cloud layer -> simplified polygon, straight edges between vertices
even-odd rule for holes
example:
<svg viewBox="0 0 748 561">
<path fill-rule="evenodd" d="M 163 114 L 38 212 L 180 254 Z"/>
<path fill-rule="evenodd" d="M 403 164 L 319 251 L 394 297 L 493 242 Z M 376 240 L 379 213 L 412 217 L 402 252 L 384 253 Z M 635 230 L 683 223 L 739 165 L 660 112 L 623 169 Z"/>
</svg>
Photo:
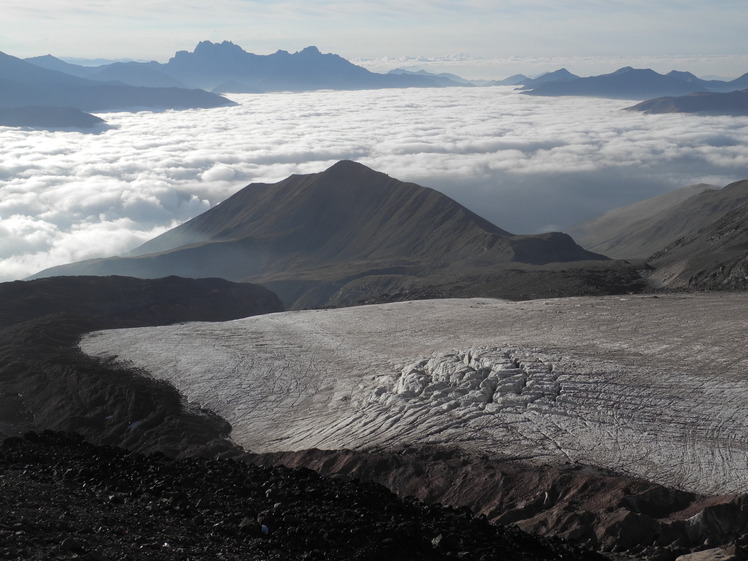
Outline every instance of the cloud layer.
<svg viewBox="0 0 748 561">
<path fill-rule="evenodd" d="M 165 230 L 204 211 L 250 182 L 275 182 L 291 174 L 319 172 L 341 159 L 354 159 L 394 177 L 438 189 L 507 230 L 522 233 L 564 228 L 612 208 L 700 181 L 720 185 L 748 177 L 748 118 L 648 115 L 624 111 L 626 101 L 585 98 L 545 98 L 526 96 L 507 88 L 455 88 L 236 95 L 237 107 L 175 112 L 102 114 L 112 128 L 97 134 L 0 128 L 0 280 L 14 280 L 56 264 L 125 252 Z"/>
</svg>

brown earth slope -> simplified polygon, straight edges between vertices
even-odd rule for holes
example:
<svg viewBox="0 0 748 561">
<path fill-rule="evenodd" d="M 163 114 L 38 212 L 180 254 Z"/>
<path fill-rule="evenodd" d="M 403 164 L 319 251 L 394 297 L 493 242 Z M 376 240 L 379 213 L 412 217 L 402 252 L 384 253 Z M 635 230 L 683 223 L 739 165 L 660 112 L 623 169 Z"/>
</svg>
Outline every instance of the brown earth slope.
<svg viewBox="0 0 748 561">
<path fill-rule="evenodd" d="M 650 283 L 657 287 L 704 290 L 727 289 L 748 289 L 748 201 L 710 224 L 689 235 L 685 236 L 654 255 L 648 262 L 655 269 L 649 279 Z M 743 185 L 748 188 L 748 181 L 743 181 Z"/>
<path fill-rule="evenodd" d="M 601 253 L 615 259 L 645 259 L 691 230 L 696 219 L 699 224 L 702 218 L 697 212 L 682 214 L 683 206 L 695 201 L 697 196 L 701 198 L 709 198 L 707 192 L 717 190 L 713 185 L 699 184 L 680 188 L 662 195 L 622 207 L 613 209 L 595 218 L 572 226 L 568 232 L 578 243 L 589 250 Z M 712 214 L 708 213 L 705 219 L 709 221 Z M 748 191 L 745 195 L 748 201 Z"/>
<path fill-rule="evenodd" d="M 214 208 L 141 246 L 129 256 L 95 260 L 49 269 L 36 276 L 76 274 L 121 274 L 147 278 L 174 275 L 189 277 L 214 276 L 236 281 L 248 281 L 266 285 L 280 295 L 288 308 L 354 304 L 361 299 L 359 289 L 353 299 L 340 297 L 349 283 L 367 281 L 366 297 L 375 297 L 416 284 L 419 291 L 434 285 L 455 285 L 460 278 L 478 275 L 484 277 L 507 265 L 538 266 L 559 262 L 598 261 L 606 258 L 578 247 L 567 234 L 549 233 L 531 236 L 515 236 L 488 222 L 439 192 L 410 183 L 404 183 L 354 162 L 341 161 L 322 173 L 292 176 L 276 184 L 252 184 Z"/>
<path fill-rule="evenodd" d="M 748 202 L 748 180 L 741 180 L 719 189 L 706 185 L 697 185 L 683 188 L 664 195 L 610 211 L 596 219 L 578 225 L 570 229 L 570 234 L 586 248 L 620 259 L 644 259 L 683 237 L 694 233 L 742 205 Z"/>
</svg>

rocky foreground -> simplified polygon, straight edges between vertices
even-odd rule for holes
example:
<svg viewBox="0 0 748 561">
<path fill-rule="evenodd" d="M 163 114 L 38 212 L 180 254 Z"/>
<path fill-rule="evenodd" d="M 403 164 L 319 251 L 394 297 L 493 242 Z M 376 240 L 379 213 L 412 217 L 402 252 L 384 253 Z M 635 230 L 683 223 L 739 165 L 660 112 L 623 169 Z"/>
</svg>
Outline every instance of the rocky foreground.
<svg viewBox="0 0 748 561">
<path fill-rule="evenodd" d="M 237 461 L 193 458 L 174 461 L 161 454 L 146 456 L 119 448 L 86 444 L 76 435 L 48 432 L 7 439 L 0 448 L 0 559 L 113 561 L 126 560 L 329 560 L 354 561 L 390 559 L 407 561 L 460 559 L 479 560 L 603 560 L 601 556 L 548 539 L 532 536 L 516 529 L 493 526 L 484 518 L 474 518 L 470 511 L 399 499 L 380 485 L 324 478 L 309 470 L 255 466 Z"/>
<path fill-rule="evenodd" d="M 573 550 L 516 532 L 559 538 L 617 557 L 671 561 L 698 551 L 699 559 L 743 559 L 748 538 L 748 496 L 743 494 L 745 461 L 744 432 L 746 301 L 741 293 L 556 300 L 516 303 L 471 300 L 414 303 L 263 316 L 255 328 L 226 333 L 203 351 L 193 329 L 222 332 L 220 324 L 190 324 L 150 336 L 169 366 L 198 365 L 196 381 L 223 380 L 211 403 L 133 368 L 124 350 L 103 349 L 104 362 L 83 354 L 77 346 L 81 334 L 95 330 L 189 321 L 224 320 L 278 310 L 279 302 L 264 290 L 215 280 L 93 278 L 80 277 L 0 284 L 0 436 L 15 436 L 0 451 L 0 558 L 19 559 L 251 559 L 377 559 L 405 552 L 401 558 L 543 559 L 548 546 L 558 556 Z M 469 519 L 465 507 L 480 518 L 475 550 L 455 541 L 434 522 L 434 511 Z M 419 506 L 410 498 L 401 503 L 379 487 L 322 480 L 308 472 L 272 466 L 311 467 L 320 474 L 381 483 L 401 496 L 450 505 L 458 510 Z M 289 518 L 290 533 L 258 520 L 261 512 L 281 508 L 272 516 Z M 55 433 L 23 439 L 24 432 L 74 431 L 101 449 Z M 371 541 L 360 540 L 351 513 L 364 514 Z M 412 511 L 413 519 L 392 519 L 390 500 Z M 312 437 L 326 440 L 328 450 L 309 450 Z M 593 463 L 594 457 L 613 457 L 612 470 Z M 108 341 L 122 341 L 141 331 L 123 331 Z M 694 491 L 699 486 L 729 493 L 721 496 Z M 246 438 L 247 455 L 228 435 Z M 516 528 L 486 530 L 485 521 Z M 234 394 L 225 383 L 230 378 L 240 381 Z M 203 406 L 230 417 L 233 426 Z M 237 463 L 238 459 L 267 467 L 261 469 Z M 676 485 L 656 484 L 652 474 Z M 486 534 L 499 540 L 484 548 Z M 463 536 L 462 524 L 447 520 Z M 295 539 L 315 535 L 303 546 Z M 714 452 L 701 458 L 699 448 Z"/>
<path fill-rule="evenodd" d="M 605 552 L 621 552 L 649 559 L 670 559 L 712 546 L 733 549 L 743 542 L 748 516 L 745 436 L 748 432 L 744 348 L 748 300 L 743 293 L 722 293 L 565 299 L 513 303 L 483 299 L 422 301 L 344 309 L 273 314 L 218 324 L 190 324 L 89 334 L 81 343 L 82 349 L 112 365 L 125 361 L 175 385 L 192 402 L 212 410 L 231 424 L 233 440 L 259 455 L 259 462 L 310 467 L 324 474 L 364 478 L 381 483 L 400 494 L 468 508 L 498 524 L 513 524 L 537 534 L 560 536 Z"/>
</svg>

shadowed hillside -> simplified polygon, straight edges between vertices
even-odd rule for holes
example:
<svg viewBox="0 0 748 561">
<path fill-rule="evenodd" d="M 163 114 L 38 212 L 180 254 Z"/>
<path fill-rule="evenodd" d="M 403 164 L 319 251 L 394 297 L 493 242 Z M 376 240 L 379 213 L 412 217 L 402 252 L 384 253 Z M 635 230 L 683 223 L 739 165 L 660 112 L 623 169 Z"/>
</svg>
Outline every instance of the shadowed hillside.
<svg viewBox="0 0 748 561">
<path fill-rule="evenodd" d="M 655 270 L 648 276 L 653 288 L 694 289 L 743 289 L 748 287 L 748 262 L 746 258 L 748 247 L 748 180 L 740 180 L 718 190 L 705 185 L 695 185 L 609 212 L 598 218 L 572 228 L 572 232 L 586 247 L 619 258 L 635 259 L 648 257 L 648 265 Z"/>
<path fill-rule="evenodd" d="M 602 253 L 610 257 L 623 259 L 646 258 L 697 227 L 708 223 L 734 206 L 734 201 L 730 200 L 719 202 L 724 193 L 718 193 L 716 187 L 704 184 L 699 184 L 681 188 L 656 197 L 611 210 L 598 217 L 570 227 L 569 232 L 579 244 L 590 250 Z M 744 195 L 748 201 L 748 191 Z"/>
<path fill-rule="evenodd" d="M 748 289 L 748 201 L 722 216 L 710 224 L 678 240 L 653 256 L 649 262 L 656 269 L 649 280 L 656 286 L 704 290 L 725 289 Z M 744 186 L 748 186 L 748 181 L 743 181 Z"/>
<path fill-rule="evenodd" d="M 429 287 L 442 286 L 449 293 L 470 278 L 470 285 L 485 285 L 508 267 L 538 267 L 560 262 L 599 261 L 606 258 L 580 248 L 567 234 L 555 233 L 515 237 L 434 190 L 399 181 L 355 162 L 341 161 L 322 173 L 292 176 L 276 184 L 252 184 L 210 210 L 134 250 L 130 256 L 88 261 L 49 269 L 36 276 L 79 274 L 119 274 L 150 278 L 171 275 L 190 277 L 208 276 L 264 284 L 280 295 L 287 307 L 315 307 L 329 305 L 347 305 L 393 293 L 414 292 L 426 297 Z"/>
<path fill-rule="evenodd" d="M 215 449 L 208 454 L 233 448 L 223 437 L 230 429 L 224 421 L 196 407 L 187 412 L 179 395 L 166 385 L 121 368 L 107 368 L 81 354 L 77 347 L 79 336 L 94 329 L 158 325 L 186 321 L 222 321 L 282 310 L 282 305 L 275 295 L 264 288 L 244 283 L 232 283 L 219 279 L 191 279 L 169 278 L 151 280 L 117 277 L 66 277 L 4 283 L 0 286 L 0 436 L 21 434 L 28 430 L 52 429 L 79 432 L 99 443 L 133 447 L 142 451 L 163 450 L 178 455 L 210 442 Z"/>
<path fill-rule="evenodd" d="M 728 115 L 741 116 L 748 115 L 748 89 L 744 90 L 722 93 L 715 93 L 699 92 L 683 96 L 671 97 L 663 97 L 645 101 L 627 109 L 653 114 L 666 113 L 693 113 L 717 115 Z"/>
<path fill-rule="evenodd" d="M 169 87 L 139 87 L 110 82 L 99 82 L 44 68 L 0 52 L 0 108 L 12 108 L 32 106 L 70 107 L 85 111 L 102 111 L 120 109 L 129 110 L 133 107 L 159 109 L 207 108 L 234 105 L 232 101 L 218 95 L 200 90 Z"/>
</svg>

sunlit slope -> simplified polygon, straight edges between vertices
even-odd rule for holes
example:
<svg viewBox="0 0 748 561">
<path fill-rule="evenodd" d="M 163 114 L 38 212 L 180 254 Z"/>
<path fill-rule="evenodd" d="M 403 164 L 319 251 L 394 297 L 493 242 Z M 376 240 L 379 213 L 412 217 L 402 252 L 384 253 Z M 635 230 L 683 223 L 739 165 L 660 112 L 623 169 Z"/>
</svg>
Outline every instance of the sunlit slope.
<svg viewBox="0 0 748 561">
<path fill-rule="evenodd" d="M 584 247 L 603 253 L 614 258 L 646 258 L 687 232 L 693 223 L 685 219 L 680 221 L 679 228 L 670 228 L 663 223 L 663 215 L 670 214 L 677 216 L 680 205 L 689 199 L 706 191 L 716 189 L 716 187 L 704 184 L 698 184 L 685 187 L 623 207 L 615 208 L 595 218 L 573 226 L 569 229 L 569 233 Z"/>
<path fill-rule="evenodd" d="M 748 289 L 748 200 L 731 210 L 709 224 L 681 238 L 654 255 L 649 262 L 656 268 L 649 279 L 653 285 L 675 288 L 684 288 L 702 290 L 727 289 Z M 748 180 L 733 185 L 742 185 L 744 190 L 748 190 Z"/>
<path fill-rule="evenodd" d="M 481 299 L 419 301 L 333 310 L 279 313 L 219 324 L 196 324 L 93 333 L 81 342 L 84 352 L 119 359 L 173 383 L 188 399 L 216 412 L 232 423 L 234 440 L 253 451 L 393 447 L 416 443 L 456 445 L 497 457 L 518 457 L 541 463 L 580 462 L 632 473 L 666 485 L 710 493 L 748 491 L 748 468 L 745 463 L 748 428 L 745 340 L 748 335 L 748 300 L 744 294 L 701 294 L 688 296 L 578 298 L 514 303 Z"/>
<path fill-rule="evenodd" d="M 692 235 L 744 204 L 748 203 L 748 179 L 729 184 L 721 189 L 702 184 L 682 188 L 660 196 L 610 211 L 599 217 L 571 228 L 570 233 L 579 243 L 590 250 L 600 252 L 615 258 L 647 258 L 682 237 Z"/>
</svg>

